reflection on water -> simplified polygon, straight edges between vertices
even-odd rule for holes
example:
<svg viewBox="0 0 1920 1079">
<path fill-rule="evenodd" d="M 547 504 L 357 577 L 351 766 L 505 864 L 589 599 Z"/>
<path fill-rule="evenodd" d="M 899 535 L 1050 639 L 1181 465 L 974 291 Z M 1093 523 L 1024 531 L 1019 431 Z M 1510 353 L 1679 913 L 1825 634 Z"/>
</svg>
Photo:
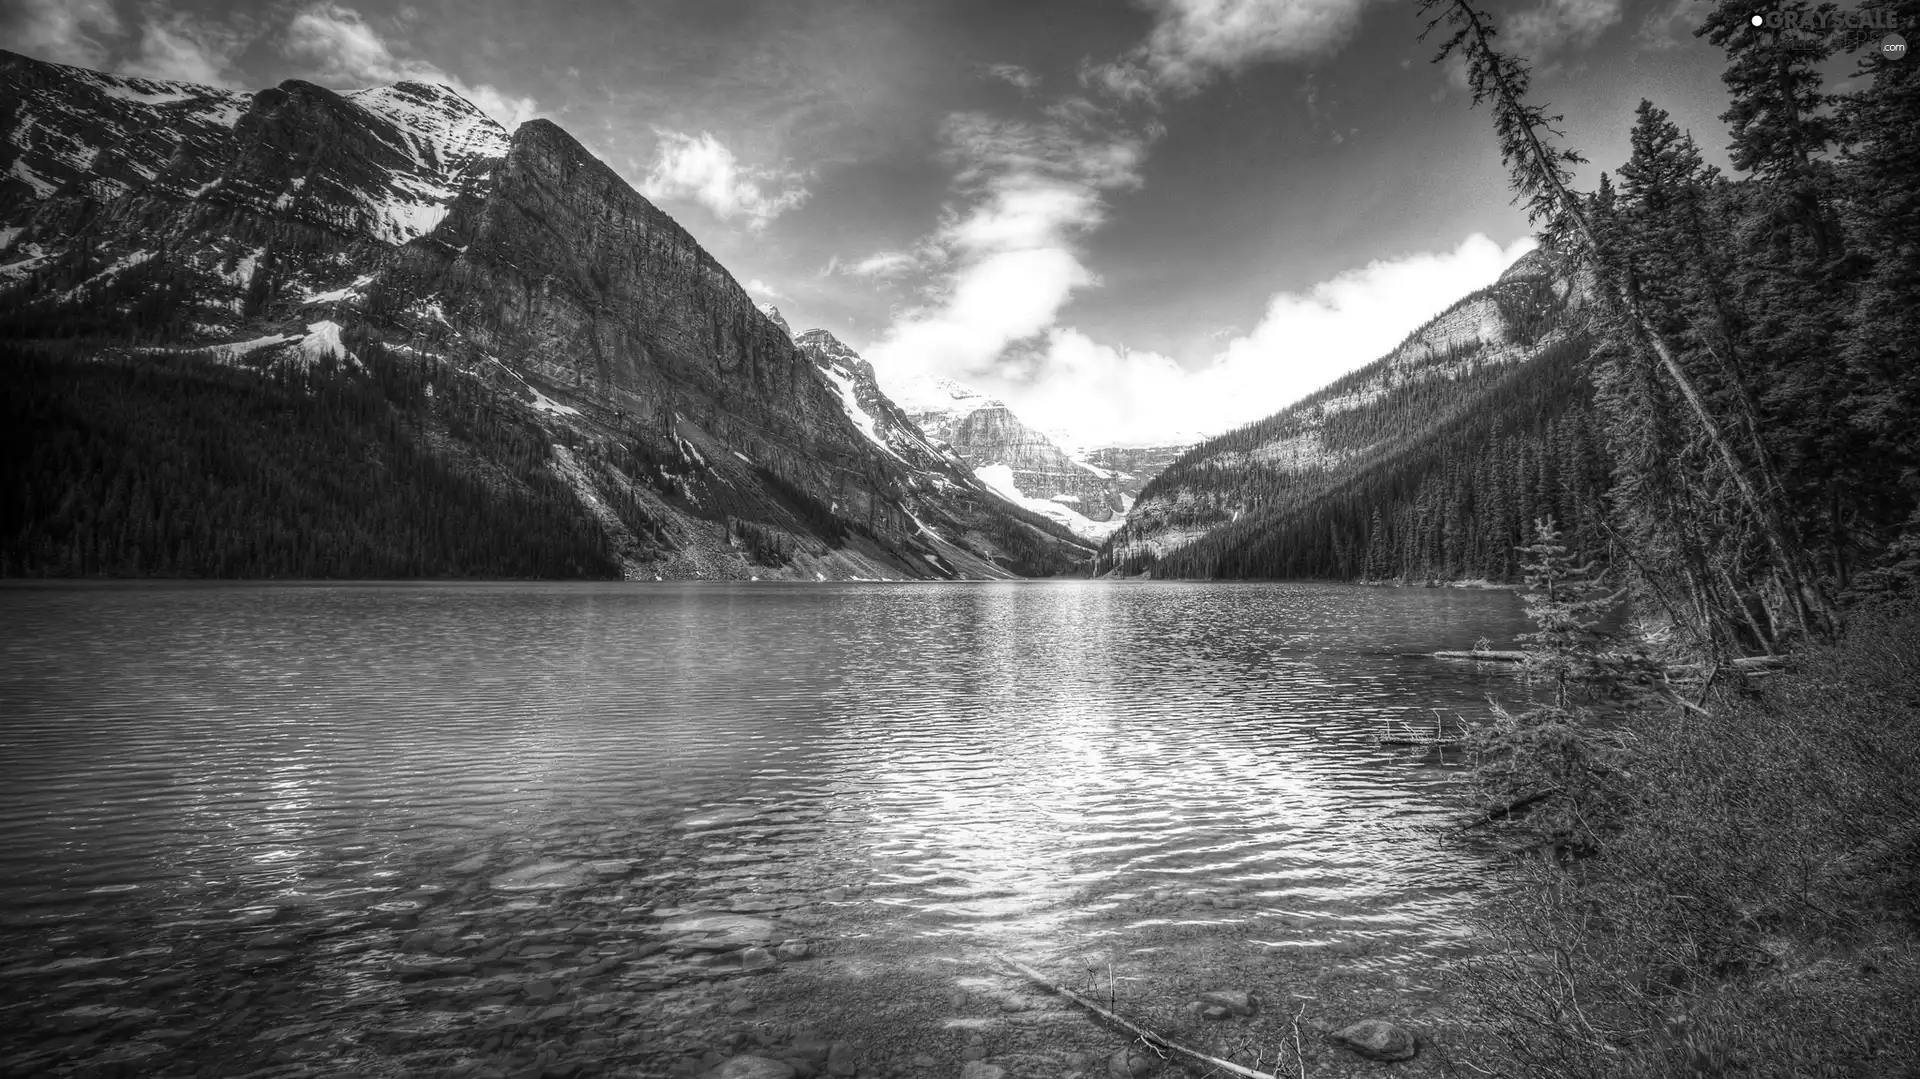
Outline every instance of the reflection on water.
<svg viewBox="0 0 1920 1079">
<path fill-rule="evenodd" d="M 367 1040 L 366 1015 L 435 1013 L 445 1028 L 488 1032 L 508 1050 L 515 1016 L 619 1010 L 738 962 L 742 943 L 842 956 L 992 948 L 1035 956 L 1127 941 L 1173 922 L 1212 927 L 1252 948 L 1363 940 L 1381 961 L 1445 949 L 1469 865 L 1421 833 L 1449 804 L 1442 763 L 1375 746 L 1382 722 L 1475 712 L 1502 676 L 1410 656 L 1518 631 L 1518 606 L 1507 593 L 1310 586 L 1056 583 L 970 585 L 488 585 L 35 587 L 0 590 L 0 998 L 10 1022 L 0 1069 L 109 1059 L 224 1072 L 231 1060 L 288 1064 L 344 1050 L 333 1029 L 360 1021 L 354 1047 L 406 1054 L 426 1042 Z M 332 1028 L 284 1034 L 302 1008 L 332 1014 Z M 248 1057 L 224 1025 L 237 1021 L 271 1058 Z M 733 916 L 732 928 L 688 930 L 687 916 Z M 648 1032 L 615 1048 L 644 1059 Z"/>
</svg>

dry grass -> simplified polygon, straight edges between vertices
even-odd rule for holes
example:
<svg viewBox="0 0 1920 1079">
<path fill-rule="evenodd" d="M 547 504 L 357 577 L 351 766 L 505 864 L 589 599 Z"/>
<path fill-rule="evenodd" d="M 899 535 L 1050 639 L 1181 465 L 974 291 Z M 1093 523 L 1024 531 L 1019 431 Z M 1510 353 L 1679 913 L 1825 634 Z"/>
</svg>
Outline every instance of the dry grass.
<svg viewBox="0 0 1920 1079">
<path fill-rule="evenodd" d="M 1465 971 L 1465 998 L 1478 1002 L 1478 1020 L 1499 1032 L 1508 1059 L 1481 1065 L 1514 1076 L 1920 1076 L 1920 614 L 1859 612 L 1845 644 L 1799 655 L 1794 673 L 1719 691 L 1705 714 L 1668 712 L 1634 718 L 1632 759 L 1609 782 L 1603 804 L 1619 807 L 1617 817 L 1597 824 L 1597 852 L 1562 869 L 1549 862 L 1525 862 L 1481 917 L 1489 953 Z"/>
</svg>

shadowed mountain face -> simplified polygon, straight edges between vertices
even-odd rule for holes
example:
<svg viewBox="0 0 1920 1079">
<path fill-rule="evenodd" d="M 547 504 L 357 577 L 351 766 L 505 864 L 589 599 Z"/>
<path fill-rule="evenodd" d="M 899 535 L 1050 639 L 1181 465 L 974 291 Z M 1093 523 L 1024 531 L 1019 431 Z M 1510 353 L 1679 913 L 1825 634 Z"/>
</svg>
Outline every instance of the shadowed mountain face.
<svg viewBox="0 0 1920 1079">
<path fill-rule="evenodd" d="M 250 94 L 111 76 L 0 53 L 0 121 L 11 134 L 0 153 L 0 325 L 44 364 L 107 358 L 132 369 L 164 364 L 183 380 L 358 378 L 378 384 L 420 448 L 478 490 L 509 494 L 553 479 L 572 489 L 571 514 L 597 532 L 607 563 L 635 576 L 990 576 L 1071 571 L 1091 550 L 1064 529 L 998 501 L 963 468 L 936 452 L 904 456 L 861 422 L 860 403 L 759 310 L 729 274 L 693 238 L 553 123 L 534 120 L 510 134 L 445 87 L 410 83 L 341 95 L 298 80 Z M 512 468 L 495 432 L 515 431 Z M 41 547 L 72 539 L 34 533 Z"/>
<path fill-rule="evenodd" d="M 1125 525 L 1110 538 L 1099 562 L 1101 571 L 1195 577 L 1508 578 L 1514 570 L 1512 551 L 1529 519 L 1549 513 L 1574 524 L 1598 521 L 1604 474 L 1575 362 L 1588 350 L 1579 296 L 1543 251 L 1517 261 L 1496 284 L 1462 299 L 1420 328 L 1391 353 L 1262 421 L 1201 443 L 1180 455 L 1145 486 Z"/>
</svg>

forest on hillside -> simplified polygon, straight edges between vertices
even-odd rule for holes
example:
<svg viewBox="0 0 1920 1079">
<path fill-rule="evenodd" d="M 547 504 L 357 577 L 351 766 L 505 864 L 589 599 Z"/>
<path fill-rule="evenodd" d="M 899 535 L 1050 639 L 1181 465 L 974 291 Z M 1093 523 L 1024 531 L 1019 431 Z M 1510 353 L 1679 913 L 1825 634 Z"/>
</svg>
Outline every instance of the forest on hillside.
<svg viewBox="0 0 1920 1079">
<path fill-rule="evenodd" d="M 1812 13 L 1815 4 L 1719 3 L 1700 32 L 1724 51 L 1731 176 L 1704 163 L 1699 144 L 1650 99 L 1637 109 L 1629 156 L 1587 192 L 1572 188 L 1572 167 L 1585 159 L 1564 145 L 1557 118 L 1530 101 L 1527 61 L 1497 48 L 1497 30 L 1484 12 L 1436 1 L 1424 6 L 1467 66 L 1476 104 L 1489 109 L 1516 191 L 1565 276 L 1586 282 L 1573 350 L 1555 349 L 1486 394 L 1481 416 L 1438 416 L 1426 430 L 1386 431 L 1379 454 L 1328 483 L 1289 477 L 1261 495 L 1258 509 L 1151 566 L 1167 576 L 1513 579 L 1513 549 L 1530 538 L 1532 519 L 1554 516 L 1574 549 L 1630 581 L 1704 647 L 1770 651 L 1787 639 L 1831 636 L 1843 597 L 1914 588 L 1920 569 L 1920 150 L 1920 83 L 1914 64 L 1881 60 L 1874 49 L 1886 21 L 1920 17 L 1914 0 L 1868 0 L 1878 24 L 1816 32 L 1755 26 L 1751 16 L 1773 10 Z M 1821 70 L 1847 51 L 1864 55 L 1844 87 L 1828 86 Z"/>
<path fill-rule="evenodd" d="M 0 355 L 0 478 L 10 496 L 0 520 L 0 577 L 132 576 L 257 578 L 524 577 L 619 577 L 619 556 L 550 465 L 551 437 L 483 388 L 395 358 L 369 342 L 356 342 L 361 371 L 332 361 L 260 371 L 219 366 L 192 352 L 8 346 Z"/>
</svg>

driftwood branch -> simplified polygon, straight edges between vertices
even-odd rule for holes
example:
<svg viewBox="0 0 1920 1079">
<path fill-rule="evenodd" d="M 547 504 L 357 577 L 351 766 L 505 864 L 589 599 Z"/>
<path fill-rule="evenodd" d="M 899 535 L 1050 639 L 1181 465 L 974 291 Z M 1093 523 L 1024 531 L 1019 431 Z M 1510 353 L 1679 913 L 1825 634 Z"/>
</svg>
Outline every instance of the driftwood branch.
<svg viewBox="0 0 1920 1079">
<path fill-rule="evenodd" d="M 1480 816 L 1459 825 L 1460 830 L 1467 830 L 1485 825 L 1497 820 L 1510 817 L 1561 792 L 1559 787 L 1551 787 L 1522 797 L 1505 805 L 1488 811 Z"/>
<path fill-rule="evenodd" d="M 1274 1079 L 1278 1078 L 1172 1042 L 1127 1020 L 1111 1011 L 1049 980 L 1031 968 L 995 952 L 995 957 L 1038 985 L 1083 1007 L 1105 1022 L 1131 1033 L 1150 1046 L 1247 1079 Z"/>
</svg>

